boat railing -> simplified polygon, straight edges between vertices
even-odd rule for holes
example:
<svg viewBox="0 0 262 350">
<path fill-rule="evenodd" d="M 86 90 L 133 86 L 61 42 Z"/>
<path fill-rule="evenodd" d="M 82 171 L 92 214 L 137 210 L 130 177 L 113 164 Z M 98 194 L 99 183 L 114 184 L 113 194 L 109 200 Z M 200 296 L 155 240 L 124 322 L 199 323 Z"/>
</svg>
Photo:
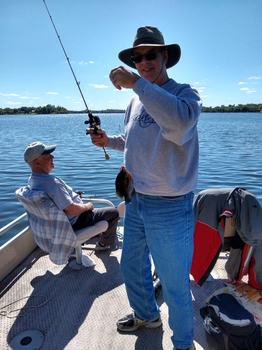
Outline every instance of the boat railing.
<svg viewBox="0 0 262 350">
<path fill-rule="evenodd" d="M 108 206 L 115 207 L 113 203 L 110 201 L 106 199 L 98 198 L 91 198 L 84 196 L 80 199 L 83 199 L 81 200 L 85 202 L 87 201 L 91 201 L 89 202 L 96 203 L 107 204 Z"/>
<path fill-rule="evenodd" d="M 0 229 L 0 236 L 15 226 L 19 223 L 24 219 L 25 219 L 26 216 L 27 218 L 27 213 L 25 213 L 23 214 L 5 226 Z"/>
</svg>

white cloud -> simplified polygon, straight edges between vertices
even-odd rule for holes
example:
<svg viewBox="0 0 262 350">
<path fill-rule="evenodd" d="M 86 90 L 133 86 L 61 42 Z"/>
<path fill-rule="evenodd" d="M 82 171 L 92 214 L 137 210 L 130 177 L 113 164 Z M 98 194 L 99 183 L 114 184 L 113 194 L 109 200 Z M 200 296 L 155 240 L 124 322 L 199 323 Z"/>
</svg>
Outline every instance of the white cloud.
<svg viewBox="0 0 262 350">
<path fill-rule="evenodd" d="M 252 89 L 252 90 L 246 87 L 244 88 L 239 89 L 242 91 L 246 91 L 246 93 L 251 94 L 251 93 L 255 93 L 258 92 L 254 89 Z"/>
<path fill-rule="evenodd" d="M 53 95 L 58 95 L 60 93 L 54 92 L 46 92 L 46 94 Z"/>
<path fill-rule="evenodd" d="M 92 86 L 96 88 L 101 89 L 108 88 L 108 86 L 103 84 L 89 84 L 89 86 Z"/>
<path fill-rule="evenodd" d="M 19 96 L 21 97 L 18 98 L 23 99 L 30 99 L 30 97 Z"/>
<path fill-rule="evenodd" d="M 80 60 L 79 65 L 83 65 L 94 64 L 94 61 L 84 62 L 85 61 L 81 61 Z M 72 61 L 72 63 L 77 63 L 73 61 Z"/>
<path fill-rule="evenodd" d="M 9 101 L 5 103 L 8 103 L 6 104 L 13 105 L 21 105 L 21 102 L 13 102 Z"/>
<path fill-rule="evenodd" d="M 18 94 L 12 93 L 10 94 L 3 94 L 3 96 L 21 96 Z"/>
<path fill-rule="evenodd" d="M 242 85 L 249 84 L 247 82 L 239 82 L 238 85 Z"/>
<path fill-rule="evenodd" d="M 249 80 L 260 80 L 262 77 L 260 76 L 252 76 L 247 79 Z"/>
<path fill-rule="evenodd" d="M 203 91 L 207 88 L 203 87 L 198 87 L 197 89 L 199 93 L 200 91 L 200 93 L 205 92 Z"/>
</svg>

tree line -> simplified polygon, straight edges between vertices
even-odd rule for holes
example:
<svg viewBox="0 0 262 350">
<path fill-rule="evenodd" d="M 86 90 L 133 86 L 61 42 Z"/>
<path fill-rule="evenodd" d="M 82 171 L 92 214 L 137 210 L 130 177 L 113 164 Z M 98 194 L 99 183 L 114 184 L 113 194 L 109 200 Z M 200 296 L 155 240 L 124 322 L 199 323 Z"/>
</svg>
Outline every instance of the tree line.
<svg viewBox="0 0 262 350">
<path fill-rule="evenodd" d="M 56 106 L 49 104 L 48 105 L 41 107 L 30 107 L 10 108 L 3 108 L 5 109 L 0 108 L 0 115 L 9 115 L 26 114 L 24 115 L 33 114 L 67 114 L 68 110 L 65 108 L 60 106 Z"/>
<path fill-rule="evenodd" d="M 48 105 L 41 107 L 43 106 L 37 107 L 31 107 L 9 108 L 0 108 L 0 115 L 15 115 L 22 114 L 20 115 L 49 114 L 87 114 L 88 112 L 87 110 L 79 111 L 72 111 L 68 110 L 65 108 L 60 106 L 56 106 L 49 104 Z M 107 109 L 105 110 L 92 110 L 92 113 L 124 113 L 125 111 L 126 110 L 111 109 Z"/>
<path fill-rule="evenodd" d="M 203 107 L 202 110 L 203 113 L 207 112 L 212 113 L 239 113 L 239 112 L 243 113 L 250 112 L 250 113 L 255 112 L 262 112 L 262 104 L 250 104 L 242 105 L 244 104 L 240 104 L 236 105 L 231 105 L 227 106 L 221 105 L 223 106 L 209 107 Z"/>
<path fill-rule="evenodd" d="M 26 115 L 31 114 L 75 114 L 88 113 L 88 110 L 78 111 L 70 111 L 65 108 L 60 106 L 56 106 L 49 104 L 45 106 L 35 107 L 31 107 L 9 108 L 0 108 L 0 115 L 13 115 L 22 114 Z M 239 112 L 244 113 L 249 112 L 253 113 L 254 112 L 262 112 L 262 104 L 247 104 L 245 105 L 241 104 L 236 105 L 209 107 L 203 107 L 202 110 L 203 113 L 209 112 L 210 113 L 235 113 Z M 92 113 L 124 113 L 126 110 L 110 109 L 104 110 L 92 110 Z"/>
</svg>

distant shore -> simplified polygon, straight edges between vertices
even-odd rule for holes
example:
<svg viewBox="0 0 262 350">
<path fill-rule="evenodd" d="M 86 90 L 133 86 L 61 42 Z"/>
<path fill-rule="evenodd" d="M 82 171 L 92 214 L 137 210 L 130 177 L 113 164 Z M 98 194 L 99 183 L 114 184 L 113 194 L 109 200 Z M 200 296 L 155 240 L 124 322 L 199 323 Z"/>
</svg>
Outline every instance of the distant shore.
<svg viewBox="0 0 262 350">
<path fill-rule="evenodd" d="M 223 106 L 209 107 L 203 107 L 202 110 L 203 113 L 207 112 L 210 113 L 256 113 L 262 112 L 262 104 L 248 104 L 244 105 L 241 104 L 237 105 L 231 105 L 227 106 L 221 105 Z"/>
<path fill-rule="evenodd" d="M 48 104 L 48 105 L 41 107 L 43 106 L 37 107 L 27 107 L 13 108 L 15 109 L 9 108 L 3 108 L 5 109 L 0 108 L 0 115 L 28 115 L 49 114 L 86 114 L 90 111 L 85 110 L 79 111 L 68 110 L 65 108 L 60 106 L 56 106 Z M 103 114 L 110 113 L 125 113 L 125 110 L 115 109 L 107 109 L 105 110 L 91 110 L 92 114 L 105 113 Z"/>
<path fill-rule="evenodd" d="M 48 104 L 49 105 L 37 107 L 27 107 L 13 108 L 15 109 L 9 108 L 3 108 L 5 109 L 0 108 L 0 115 L 26 115 L 33 114 L 31 115 L 38 114 L 87 114 L 88 112 L 87 110 L 77 111 L 70 111 L 65 108 L 60 106 L 56 106 Z M 202 113 L 258 113 L 262 113 L 262 103 L 260 104 L 251 104 L 241 105 L 243 104 L 236 105 L 209 107 L 202 107 Z M 108 109 L 104 110 L 91 110 L 92 114 L 125 113 L 125 110 L 119 109 Z"/>
</svg>

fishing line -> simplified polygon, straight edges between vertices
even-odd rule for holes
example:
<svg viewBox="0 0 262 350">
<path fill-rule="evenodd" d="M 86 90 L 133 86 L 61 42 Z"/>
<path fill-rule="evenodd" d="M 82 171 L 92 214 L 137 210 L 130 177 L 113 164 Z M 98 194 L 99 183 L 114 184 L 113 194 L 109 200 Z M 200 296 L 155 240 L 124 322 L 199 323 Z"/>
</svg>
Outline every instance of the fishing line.
<svg viewBox="0 0 262 350">
<path fill-rule="evenodd" d="M 75 81 L 80 93 L 85 105 L 86 109 L 88 113 L 89 119 L 88 121 L 85 121 L 85 124 L 90 124 L 90 128 L 94 129 L 94 132 L 97 133 L 97 130 L 100 129 L 100 118 L 96 116 L 93 116 L 91 112 L 88 107 L 80 87 L 80 83 L 77 79 L 74 72 L 69 59 L 67 55 L 55 25 L 51 15 L 47 6 L 45 0 L 43 0 L 45 6 L 53 26 L 60 43 L 68 63 L 75 80 Z M 104 147 L 102 147 L 104 151 L 105 155 L 105 159 L 108 160 L 109 156 L 106 151 Z"/>
</svg>

